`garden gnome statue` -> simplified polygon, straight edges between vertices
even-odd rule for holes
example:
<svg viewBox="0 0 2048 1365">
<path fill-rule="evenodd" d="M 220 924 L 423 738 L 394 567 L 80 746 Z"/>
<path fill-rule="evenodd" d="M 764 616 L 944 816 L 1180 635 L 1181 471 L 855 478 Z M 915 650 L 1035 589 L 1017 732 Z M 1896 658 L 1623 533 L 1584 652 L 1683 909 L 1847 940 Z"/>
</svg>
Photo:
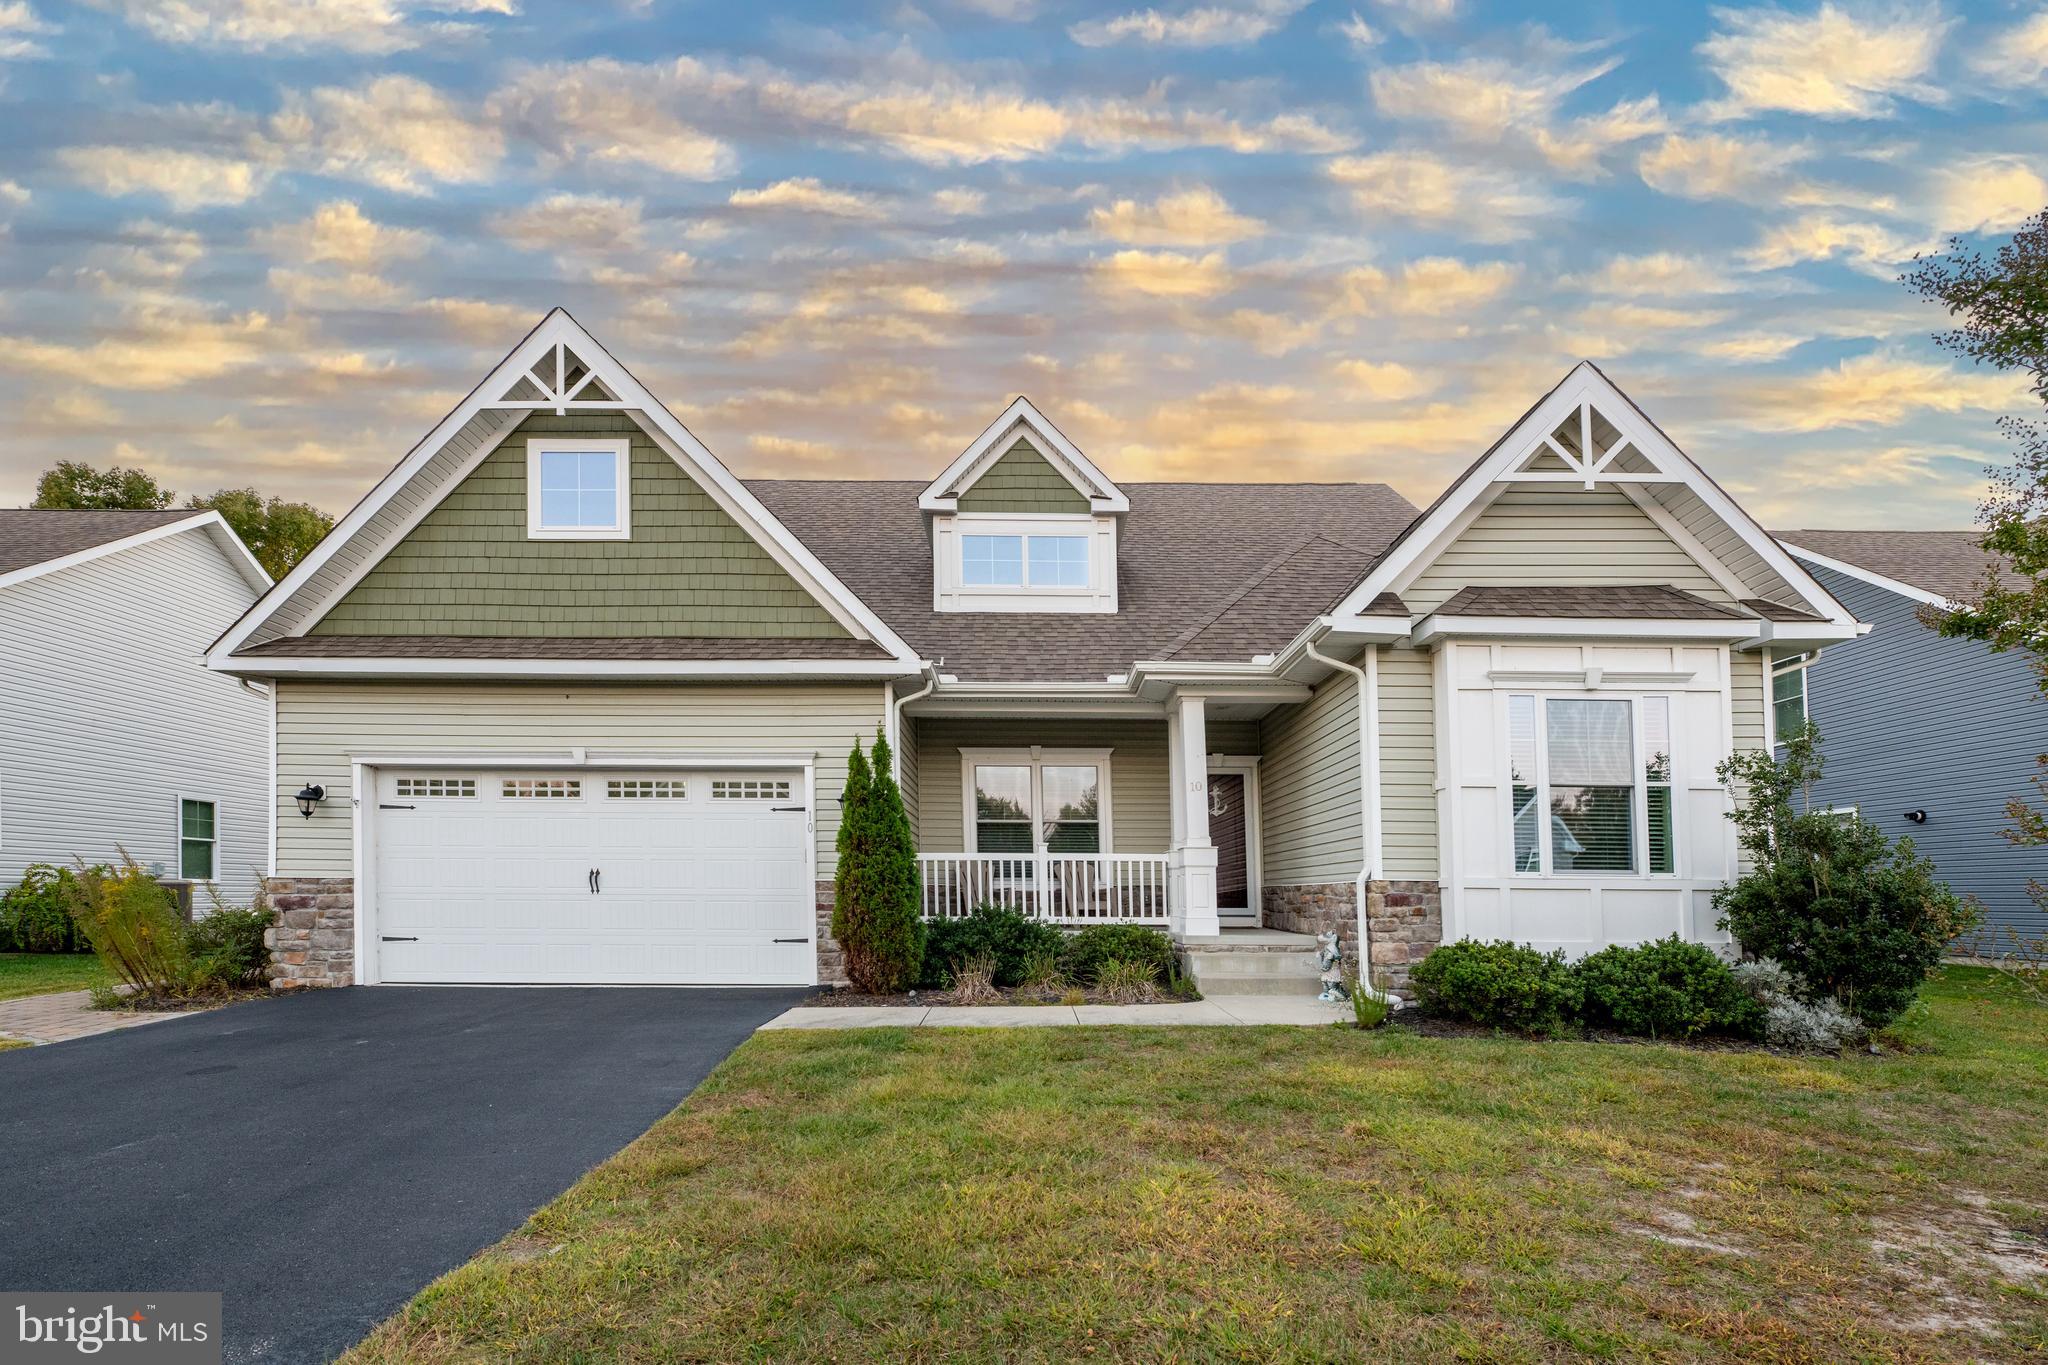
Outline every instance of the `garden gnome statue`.
<svg viewBox="0 0 2048 1365">
<path fill-rule="evenodd" d="M 1317 999 L 1327 1002 L 1339 1002 L 1348 1000 L 1349 995 L 1342 977 L 1342 954 L 1339 945 L 1339 935 L 1334 931 L 1318 935 L 1318 961 L 1322 971 L 1323 989 Z"/>
</svg>

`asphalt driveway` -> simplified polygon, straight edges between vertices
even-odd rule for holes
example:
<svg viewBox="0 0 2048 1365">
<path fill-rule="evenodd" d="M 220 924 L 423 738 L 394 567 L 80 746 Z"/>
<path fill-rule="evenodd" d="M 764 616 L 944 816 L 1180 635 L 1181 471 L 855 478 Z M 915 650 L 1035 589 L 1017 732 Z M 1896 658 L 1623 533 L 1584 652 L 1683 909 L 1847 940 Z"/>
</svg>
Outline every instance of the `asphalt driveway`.
<svg viewBox="0 0 2048 1365">
<path fill-rule="evenodd" d="M 429 1281 L 515 1229 L 535 1209 L 667 1113 L 758 1025 L 799 1001 L 802 990 L 349 988 L 253 1002 L 141 1029 L 0 1054 L 0 1151 L 6 1152 L 6 1197 L 0 1200 L 0 1287 L 19 1290 L 220 1290 L 227 1361 L 324 1361 L 350 1346 Z"/>
</svg>

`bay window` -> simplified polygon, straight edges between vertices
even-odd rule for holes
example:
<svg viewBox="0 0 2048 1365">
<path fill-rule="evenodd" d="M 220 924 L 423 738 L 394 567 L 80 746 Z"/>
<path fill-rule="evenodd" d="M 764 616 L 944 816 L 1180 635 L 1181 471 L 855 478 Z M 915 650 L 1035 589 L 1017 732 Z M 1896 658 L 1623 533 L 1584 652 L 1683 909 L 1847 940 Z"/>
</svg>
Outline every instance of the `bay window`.
<svg viewBox="0 0 2048 1365">
<path fill-rule="evenodd" d="M 1509 696 L 1508 701 L 1512 867 L 1517 874 L 1610 873 L 1670 874 L 1675 871 L 1670 698 L 1659 696 L 1634 698 Z"/>
</svg>

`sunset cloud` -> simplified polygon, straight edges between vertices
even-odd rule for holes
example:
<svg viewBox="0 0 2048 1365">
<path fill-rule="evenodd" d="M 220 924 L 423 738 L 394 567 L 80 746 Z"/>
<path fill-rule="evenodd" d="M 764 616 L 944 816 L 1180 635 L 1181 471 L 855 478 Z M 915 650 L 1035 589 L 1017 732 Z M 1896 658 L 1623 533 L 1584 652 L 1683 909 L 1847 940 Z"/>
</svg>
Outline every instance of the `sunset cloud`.
<svg viewBox="0 0 2048 1365">
<path fill-rule="evenodd" d="M 872 196 L 824 186 L 817 178 L 804 177 L 784 180 L 756 189 L 734 190 L 727 200 L 734 207 L 780 209 L 852 218 L 874 218 L 882 216 L 883 208 Z"/>
<path fill-rule="evenodd" d="M 1190 47 L 1211 47 L 1252 43 L 1273 32 L 1308 4 L 1308 0 L 1240 0 L 1236 3 L 1211 3 L 1170 11 L 1150 8 L 1105 18 L 1082 21 L 1069 27 L 1069 37 L 1083 46 L 1098 47 L 1124 42 Z"/>
<path fill-rule="evenodd" d="M 1838 427 L 1894 426 L 1921 412 L 1956 413 L 1971 411 L 1993 414 L 2018 410 L 2029 396 L 2021 377 L 1980 371 L 1957 371 L 1943 364 L 1882 352 L 1873 352 L 1839 362 L 1835 367 L 1799 375 L 1753 382 L 1744 391 L 1743 415 L 1748 424 L 1764 430 L 1812 432 Z"/>
<path fill-rule="evenodd" d="M 1096 264 L 1097 276 L 1113 290 L 1176 299 L 1207 299 L 1226 292 L 1233 287 L 1232 275 L 1221 252 L 1211 252 L 1201 256 L 1167 251 L 1154 252 L 1123 250 Z"/>
<path fill-rule="evenodd" d="M 1253 218 L 1236 213 L 1220 195 L 1204 185 L 1166 194 L 1146 205 L 1127 198 L 1090 211 L 1089 225 L 1096 234 L 1111 240 L 1138 245 L 1186 244 L 1191 245 L 1226 245 L 1263 234 L 1266 225 Z"/>
<path fill-rule="evenodd" d="M 1699 52 L 1727 88 L 1727 94 L 1708 109 L 1711 116 L 1730 120 L 1773 110 L 1831 119 L 1869 119 L 1892 115 L 1899 99 L 1940 104 L 1942 92 L 1926 83 L 1950 24 L 1936 9 L 1914 10 L 1849 7 L 1826 2 L 1809 15 L 1769 8 L 1717 10 L 1723 29 L 1700 45 Z"/>
<path fill-rule="evenodd" d="M 1536 221 L 1561 215 L 1568 206 L 1545 191 L 1523 182 L 1505 172 L 1449 161 L 1425 152 L 1408 151 L 1335 158 L 1327 165 L 1329 176 L 1349 190 L 1356 210 L 1368 219 L 1387 218 L 1406 220 L 1445 229 L 1482 242 L 1506 242 L 1531 235 Z"/>
<path fill-rule="evenodd" d="M 1352 312 L 1369 315 L 1432 316 L 1468 310 L 1502 296 L 1515 282 L 1520 270 L 1512 264 L 1496 261 L 1472 265 L 1452 258 L 1430 257 L 1408 262 L 1390 274 L 1376 267 L 1359 267 L 1343 275 L 1344 304 Z"/>
<path fill-rule="evenodd" d="M 430 37 L 446 38 L 454 28 L 447 17 L 455 13 L 512 15 L 518 10 L 510 0 L 239 0 L 87 0 L 117 13 L 161 42 L 257 50 L 330 48 L 353 53 L 380 54 L 411 47 Z M 429 15 L 437 16 L 435 22 L 417 22 Z"/>
</svg>

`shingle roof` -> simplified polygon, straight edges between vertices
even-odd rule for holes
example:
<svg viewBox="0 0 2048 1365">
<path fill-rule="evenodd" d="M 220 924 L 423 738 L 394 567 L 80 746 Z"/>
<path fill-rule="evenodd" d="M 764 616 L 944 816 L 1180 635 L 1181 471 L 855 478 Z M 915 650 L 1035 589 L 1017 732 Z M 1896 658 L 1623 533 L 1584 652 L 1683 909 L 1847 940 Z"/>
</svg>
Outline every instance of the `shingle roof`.
<svg viewBox="0 0 2048 1365">
<path fill-rule="evenodd" d="M 1984 533 L 1973 530 L 1945 531 L 1847 530 L 1802 529 L 1772 532 L 1781 541 L 1922 589 L 1952 600 L 1971 600 L 1988 569 L 2004 563 L 1977 546 Z"/>
<path fill-rule="evenodd" d="M 630 660 L 674 661 L 808 659 L 812 660 L 887 659 L 890 653 L 869 641 L 849 639 L 780 639 L 669 637 L 651 638 L 500 638 L 494 637 L 313 635 L 281 638 L 239 650 L 236 657 L 379 658 Z"/>
<path fill-rule="evenodd" d="M 1741 605 L 1767 620 L 1786 622 L 1809 622 L 1822 621 L 1827 618 L 1800 608 L 1761 598 L 1739 598 Z"/>
<path fill-rule="evenodd" d="M 0 573 L 7 573 L 57 559 L 150 530 L 163 525 L 206 515 L 205 509 L 179 509 L 154 511 L 39 509 L 0 509 Z"/>
<path fill-rule="evenodd" d="M 1338 600 L 1368 564 L 1417 514 L 1413 505 L 1383 484 L 1123 484 L 1132 505 L 1119 533 L 1118 610 L 1115 614 L 940 613 L 933 609 L 929 533 L 916 501 L 923 484 L 903 481 L 751 480 L 747 485 L 777 518 L 918 652 L 963 679 L 1094 680 L 1125 672 L 1137 660 L 1167 658 L 1239 661 L 1281 648 L 1313 617 Z"/>
<path fill-rule="evenodd" d="M 1580 585 L 1531 585 L 1523 586 L 1472 586 L 1460 590 L 1436 609 L 1437 614 L 1497 617 L 1531 617 L 1588 619 L 1713 620 L 1746 620 L 1750 616 L 1667 585 L 1588 586 Z"/>
</svg>

